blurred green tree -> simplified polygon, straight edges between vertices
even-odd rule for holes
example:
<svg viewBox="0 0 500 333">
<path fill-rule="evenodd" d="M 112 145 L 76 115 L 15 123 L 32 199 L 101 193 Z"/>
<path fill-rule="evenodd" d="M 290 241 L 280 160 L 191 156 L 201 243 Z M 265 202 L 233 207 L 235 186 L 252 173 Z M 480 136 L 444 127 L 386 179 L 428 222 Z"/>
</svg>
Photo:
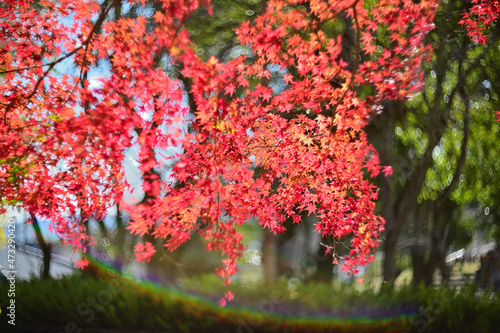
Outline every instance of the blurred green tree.
<svg viewBox="0 0 500 333">
<path fill-rule="evenodd" d="M 423 90 L 407 103 L 387 102 L 381 115 L 373 118 L 368 130 L 371 139 L 380 154 L 381 162 L 394 167 L 394 176 L 380 179 L 381 195 L 379 203 L 382 215 L 387 220 L 383 248 L 384 253 L 383 280 L 391 287 L 398 273 L 397 257 L 402 247 L 410 251 L 413 260 L 414 282 L 431 283 L 435 270 L 440 268 L 446 280 L 445 252 L 454 241 L 452 236 L 460 234 L 459 212 L 473 205 L 493 200 L 493 191 L 481 185 L 490 178 L 489 171 L 480 172 L 481 165 L 498 175 L 497 163 L 491 159 L 486 159 L 485 151 L 489 151 L 493 157 L 498 153 L 498 145 L 490 139 L 498 133 L 498 126 L 494 121 L 494 109 L 498 102 L 498 27 L 492 29 L 489 43 L 481 47 L 471 41 L 459 23 L 463 13 L 470 7 L 467 1 L 442 2 L 435 19 L 436 28 L 425 40 L 434 50 L 432 61 L 425 66 L 425 84 Z M 403 240 L 399 237 L 409 230 L 409 239 Z M 471 184 L 465 189 L 465 178 Z"/>
</svg>

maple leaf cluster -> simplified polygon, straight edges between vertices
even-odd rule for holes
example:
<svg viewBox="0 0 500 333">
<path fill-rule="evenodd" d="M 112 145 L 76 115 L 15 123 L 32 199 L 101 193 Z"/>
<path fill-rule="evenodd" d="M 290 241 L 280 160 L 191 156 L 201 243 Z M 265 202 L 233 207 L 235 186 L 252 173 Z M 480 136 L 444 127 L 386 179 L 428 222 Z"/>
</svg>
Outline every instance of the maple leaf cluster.
<svg viewBox="0 0 500 333">
<path fill-rule="evenodd" d="M 463 15 L 463 19 L 459 23 L 466 26 L 469 37 L 476 42 L 484 45 L 487 41 L 487 36 L 485 35 L 492 25 L 497 19 L 500 13 L 500 0 L 472 0 L 473 7 Z"/>
<path fill-rule="evenodd" d="M 376 152 L 368 142 L 363 129 L 384 99 L 406 99 L 421 85 L 421 64 L 429 55 L 429 49 L 423 46 L 423 38 L 433 27 L 432 22 L 437 6 L 436 1 L 387 0 L 367 5 L 362 0 L 336 1 L 269 0 L 264 13 L 251 22 L 243 23 L 237 31 L 239 41 L 251 49 L 254 57 L 241 56 L 224 63 L 212 58 L 205 63 L 199 58 L 183 24 L 199 5 L 208 6 L 208 1 L 160 0 L 152 16 L 109 18 L 122 2 L 115 0 L 102 7 L 97 1 L 42 0 L 37 9 L 28 2 L 6 1 L 0 16 L 0 70 L 2 90 L 0 97 L 0 180 L 2 204 L 16 204 L 51 220 L 55 231 L 70 245 L 84 249 L 91 241 L 84 229 L 84 221 L 104 216 L 111 205 L 118 203 L 129 212 L 131 219 L 128 229 L 138 235 L 151 234 L 160 239 L 169 250 L 174 250 L 198 232 L 208 249 L 220 253 L 224 258 L 217 272 L 228 284 L 245 249 L 239 226 L 253 218 L 274 233 L 284 232 L 287 218 L 299 224 L 303 210 L 319 217 L 316 229 L 322 235 L 340 239 L 350 235 L 350 254 L 344 258 L 344 269 L 351 271 L 373 259 L 371 253 L 378 243 L 385 221 L 374 213 L 377 189 L 366 176 L 377 177 L 382 169 Z M 137 205 L 124 202 L 123 195 L 131 186 L 124 174 L 124 157 L 128 148 L 140 146 L 138 161 L 143 183 L 144 198 Z M 328 37 L 323 25 L 345 17 L 351 20 L 356 39 L 353 57 L 342 56 L 342 36 Z M 86 72 L 98 61 L 109 61 L 111 74 L 101 77 L 98 87 L 89 85 Z M 183 151 L 167 158 L 175 162 L 170 179 L 162 179 L 157 171 L 164 167 L 158 156 L 172 147 L 182 147 Z M 266 84 L 271 75 L 269 65 L 278 66 L 286 89 L 278 90 Z M 154 247 L 147 242 L 136 246 L 137 258 L 147 261 L 154 253 Z M 160 65 L 162 58 L 172 64 L 190 84 L 182 84 Z M 66 60 L 76 67 L 76 73 L 61 75 L 54 69 Z M 375 93 L 366 98 L 360 98 L 358 90 L 369 85 Z M 190 132 L 178 124 L 189 122 Z M 385 166 L 382 171 L 387 175 L 393 170 Z M 185 92 L 190 97 L 189 108 L 185 101 Z"/>
</svg>

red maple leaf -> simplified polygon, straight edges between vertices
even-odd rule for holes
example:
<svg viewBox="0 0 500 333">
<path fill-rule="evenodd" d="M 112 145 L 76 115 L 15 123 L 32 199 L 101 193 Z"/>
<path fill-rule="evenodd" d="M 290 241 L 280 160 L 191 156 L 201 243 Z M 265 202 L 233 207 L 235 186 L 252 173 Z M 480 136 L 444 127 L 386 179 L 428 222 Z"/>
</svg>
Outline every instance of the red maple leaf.
<svg viewBox="0 0 500 333">
<path fill-rule="evenodd" d="M 382 171 L 386 177 L 393 174 L 393 170 L 391 166 L 384 166 L 382 170 Z"/>
<path fill-rule="evenodd" d="M 144 243 L 137 243 L 134 249 L 136 256 L 136 260 L 138 261 L 142 261 L 146 260 L 148 263 L 156 251 L 150 242 L 146 242 Z"/>
<path fill-rule="evenodd" d="M 87 259 L 82 259 L 84 260 L 78 260 L 75 262 L 75 266 L 81 269 L 83 269 L 88 266 L 89 262 Z"/>
</svg>

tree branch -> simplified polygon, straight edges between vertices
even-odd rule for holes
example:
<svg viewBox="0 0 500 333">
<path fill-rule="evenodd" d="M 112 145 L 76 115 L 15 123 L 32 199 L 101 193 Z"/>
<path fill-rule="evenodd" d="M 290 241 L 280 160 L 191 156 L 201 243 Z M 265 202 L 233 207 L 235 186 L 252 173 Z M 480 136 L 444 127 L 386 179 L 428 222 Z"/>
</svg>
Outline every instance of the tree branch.
<svg viewBox="0 0 500 333">
<path fill-rule="evenodd" d="M 438 210 L 440 210 L 452 192 L 455 188 L 458 181 L 460 175 L 465 164 L 467 152 L 467 147 L 469 138 L 470 124 L 470 110 L 469 99 L 466 93 L 462 91 L 462 96 L 464 99 L 465 110 L 464 117 L 464 137 L 462 143 L 461 152 L 453 178 L 449 186 L 440 194 L 435 203 Z"/>
<path fill-rule="evenodd" d="M 48 65 L 49 66 L 39 78 L 36 83 L 32 91 L 25 99 L 28 103 L 35 94 L 36 94 L 40 85 L 54 67 L 58 64 L 64 60 L 77 53 L 81 49 L 85 46 L 84 60 L 86 55 L 88 45 L 92 39 L 94 34 L 104 21 L 111 8 L 112 8 L 121 0 L 116 0 L 107 8 L 103 8 L 96 22 L 93 26 L 89 34 L 84 42 L 79 46 L 67 54 Z M 6 108 L 4 115 L 4 124 L 8 125 L 7 119 L 7 115 L 9 111 L 13 108 L 15 103 L 19 99 L 13 99 Z"/>
</svg>

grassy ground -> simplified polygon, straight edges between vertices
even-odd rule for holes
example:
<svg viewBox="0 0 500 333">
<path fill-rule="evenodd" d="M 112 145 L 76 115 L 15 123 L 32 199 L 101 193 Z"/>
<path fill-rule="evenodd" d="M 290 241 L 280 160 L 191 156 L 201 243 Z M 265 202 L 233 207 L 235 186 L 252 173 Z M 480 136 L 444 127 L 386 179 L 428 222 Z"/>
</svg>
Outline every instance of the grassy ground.
<svg viewBox="0 0 500 333">
<path fill-rule="evenodd" d="M 109 330 L 153 332 L 391 332 L 499 332 L 500 299 L 496 296 L 476 290 L 470 286 L 465 286 L 458 290 L 451 288 L 414 288 L 403 286 L 394 292 L 379 294 L 367 284 L 314 283 L 304 284 L 297 280 L 281 280 L 271 288 L 265 288 L 256 281 L 235 281 L 230 287 L 236 298 L 225 308 L 219 307 L 217 301 L 229 288 L 221 286 L 219 279 L 212 275 L 180 280 L 181 288 L 163 288 L 153 284 L 133 282 L 117 276 L 104 280 L 97 280 L 81 277 L 69 277 L 58 280 L 18 282 L 16 286 L 16 329 L 20 332 L 97 332 L 101 330 Z M 2 313 L 0 317 L 0 332 L 11 332 L 13 327 L 7 325 L 5 297 L 1 296 L 0 303 Z M 7 285 L 0 285 L 0 295 L 7 295 Z"/>
<path fill-rule="evenodd" d="M 235 300 L 225 308 L 219 307 L 217 300 L 225 290 L 218 280 L 208 277 L 184 283 L 185 290 L 161 288 L 152 284 L 140 284 L 116 278 L 103 281 L 77 277 L 71 277 L 58 280 L 19 282 L 16 286 L 16 328 L 35 332 L 44 330 L 62 331 L 81 332 L 99 329 L 118 329 L 126 331 L 179 332 L 399 332 L 409 327 L 411 317 L 395 308 L 374 299 L 375 294 L 352 292 L 326 285 L 309 285 L 293 284 L 283 281 L 271 289 L 258 288 L 254 286 L 234 284 Z M 7 308 L 4 302 L 0 319 L 0 331 L 7 328 Z M 7 287 L 3 285 L 0 289 L 0 294 L 5 295 Z"/>
</svg>

